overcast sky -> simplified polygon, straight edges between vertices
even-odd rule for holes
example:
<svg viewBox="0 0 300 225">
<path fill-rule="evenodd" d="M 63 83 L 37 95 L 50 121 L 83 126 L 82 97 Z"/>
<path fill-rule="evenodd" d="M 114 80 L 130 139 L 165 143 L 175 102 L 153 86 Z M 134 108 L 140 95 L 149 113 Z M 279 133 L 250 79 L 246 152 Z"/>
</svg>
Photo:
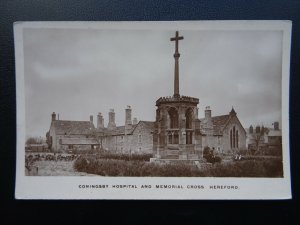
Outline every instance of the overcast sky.
<svg viewBox="0 0 300 225">
<path fill-rule="evenodd" d="M 175 30 L 170 31 L 156 30 L 111 30 L 81 29 L 25 28 L 23 35 L 24 46 L 26 119 L 26 136 L 43 136 L 49 130 L 52 112 L 59 114 L 61 120 L 89 120 L 89 115 L 94 115 L 94 123 L 96 127 L 96 116 L 99 111 L 104 115 L 105 126 L 107 126 L 109 109 L 114 108 L 116 115 L 116 125 L 123 125 L 125 120 L 125 109 L 128 104 L 132 107 L 132 115 L 140 120 L 154 121 L 156 108 L 155 102 L 160 96 L 173 96 L 174 62 L 174 42 L 170 42 L 170 37 L 174 36 Z M 197 31 L 181 30 L 179 34 L 185 37 L 179 44 L 180 60 L 180 94 L 199 98 L 199 118 L 204 117 L 204 110 L 207 105 L 211 107 L 213 116 L 228 114 L 233 105 L 242 124 L 246 128 L 251 125 L 260 125 L 271 126 L 274 121 L 281 121 L 281 83 L 282 31 Z"/>
</svg>

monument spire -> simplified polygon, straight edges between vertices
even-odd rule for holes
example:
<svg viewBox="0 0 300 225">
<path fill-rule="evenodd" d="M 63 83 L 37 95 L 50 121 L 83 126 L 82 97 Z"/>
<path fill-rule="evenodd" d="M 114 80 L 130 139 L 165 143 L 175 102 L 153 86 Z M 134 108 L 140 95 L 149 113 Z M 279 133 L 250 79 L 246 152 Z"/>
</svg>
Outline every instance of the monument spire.
<svg viewBox="0 0 300 225">
<path fill-rule="evenodd" d="M 178 49 L 178 42 L 179 40 L 183 40 L 183 36 L 179 36 L 179 32 L 177 30 L 176 32 L 176 36 L 171 38 L 170 37 L 170 41 L 175 41 L 175 51 L 174 55 L 175 61 L 174 80 L 174 97 L 176 98 L 180 97 L 179 90 L 179 59 L 180 55 Z"/>
</svg>

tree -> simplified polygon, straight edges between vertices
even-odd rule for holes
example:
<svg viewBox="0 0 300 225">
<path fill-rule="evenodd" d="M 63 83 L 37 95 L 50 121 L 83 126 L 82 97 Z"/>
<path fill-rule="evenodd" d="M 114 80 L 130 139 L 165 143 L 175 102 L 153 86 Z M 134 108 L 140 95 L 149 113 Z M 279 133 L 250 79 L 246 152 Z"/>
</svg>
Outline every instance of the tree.
<svg viewBox="0 0 300 225">
<path fill-rule="evenodd" d="M 252 140 L 254 144 L 254 148 L 251 149 L 253 154 L 263 153 L 262 150 L 264 150 L 264 144 L 265 142 L 264 137 L 267 132 L 268 134 L 268 129 L 263 127 L 263 125 L 259 132 L 254 132 L 256 133 L 251 134 Z"/>
<path fill-rule="evenodd" d="M 26 141 L 26 145 L 37 144 L 42 144 L 43 142 L 42 138 L 40 137 L 29 137 Z"/>
</svg>

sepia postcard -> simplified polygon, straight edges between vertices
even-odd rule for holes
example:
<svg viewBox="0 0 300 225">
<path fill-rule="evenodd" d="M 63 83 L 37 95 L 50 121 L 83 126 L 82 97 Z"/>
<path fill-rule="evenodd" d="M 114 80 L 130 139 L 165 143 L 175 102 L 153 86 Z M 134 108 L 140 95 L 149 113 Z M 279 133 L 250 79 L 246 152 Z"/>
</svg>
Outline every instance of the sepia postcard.
<svg viewBox="0 0 300 225">
<path fill-rule="evenodd" d="M 17 146 L 15 198 L 20 199 L 251 199 L 291 199 L 289 144 L 289 76 L 291 33 L 291 21 L 178 21 L 150 22 L 15 22 L 14 28 L 16 67 L 17 125 Z"/>
</svg>

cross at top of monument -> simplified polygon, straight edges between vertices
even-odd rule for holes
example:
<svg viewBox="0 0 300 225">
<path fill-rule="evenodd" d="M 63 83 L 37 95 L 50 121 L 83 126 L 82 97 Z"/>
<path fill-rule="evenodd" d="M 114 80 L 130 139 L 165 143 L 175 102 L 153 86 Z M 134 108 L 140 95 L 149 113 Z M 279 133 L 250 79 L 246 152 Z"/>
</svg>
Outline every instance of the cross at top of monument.
<svg viewBox="0 0 300 225">
<path fill-rule="evenodd" d="M 179 90 L 179 59 L 180 55 L 178 51 L 178 42 L 179 40 L 183 40 L 183 36 L 179 36 L 179 32 L 177 30 L 176 32 L 176 36 L 171 38 L 170 41 L 175 41 L 175 52 L 174 56 L 175 60 L 174 80 L 174 95 L 172 95 L 176 98 L 178 98 L 180 97 Z"/>
<path fill-rule="evenodd" d="M 171 38 L 170 37 L 170 41 L 175 41 L 175 53 L 178 53 L 178 42 L 179 40 L 183 40 L 185 38 L 183 36 L 179 36 L 179 32 L 177 30 L 176 32 L 176 36 Z"/>
</svg>

